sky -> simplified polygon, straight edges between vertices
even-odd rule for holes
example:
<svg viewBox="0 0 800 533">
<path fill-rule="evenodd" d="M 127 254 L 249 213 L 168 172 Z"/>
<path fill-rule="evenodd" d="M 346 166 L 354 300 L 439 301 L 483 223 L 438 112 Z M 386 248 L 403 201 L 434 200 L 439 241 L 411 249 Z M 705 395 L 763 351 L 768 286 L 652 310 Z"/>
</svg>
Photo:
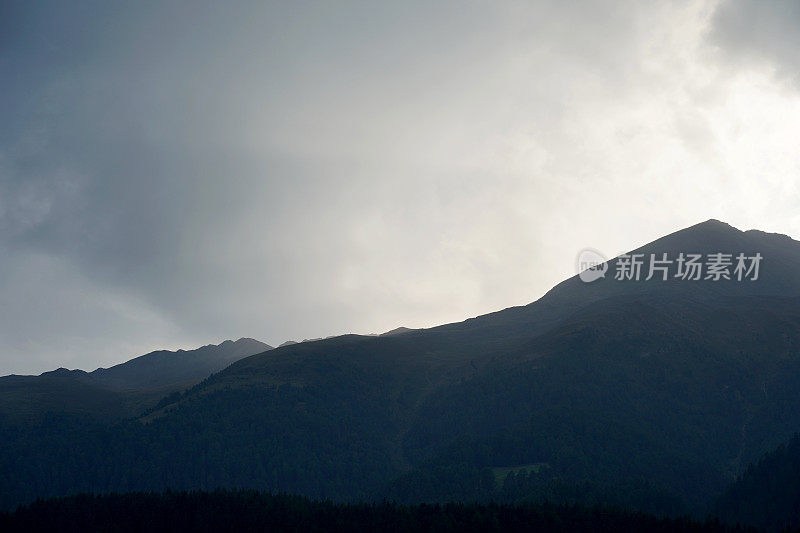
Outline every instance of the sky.
<svg viewBox="0 0 800 533">
<path fill-rule="evenodd" d="M 637 2 L 399 1 L 386 2 L 28 1 L 0 0 L 0 374 L 37 373 L 59 367 L 90 369 L 109 366 L 156 349 L 190 348 L 250 336 L 271 344 L 346 333 L 377 333 L 399 327 L 430 327 L 533 301 L 574 272 L 576 254 L 587 246 L 611 256 L 712 217 L 742 228 L 800 235 L 800 5 L 795 1 L 755 0 Z"/>
</svg>

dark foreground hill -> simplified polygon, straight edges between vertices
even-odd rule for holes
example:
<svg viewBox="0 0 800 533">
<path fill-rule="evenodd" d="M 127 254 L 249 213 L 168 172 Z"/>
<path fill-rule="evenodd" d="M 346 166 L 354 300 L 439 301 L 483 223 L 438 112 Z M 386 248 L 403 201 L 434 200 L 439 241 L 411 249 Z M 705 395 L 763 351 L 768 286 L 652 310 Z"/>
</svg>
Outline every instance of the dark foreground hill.
<svg viewBox="0 0 800 533">
<path fill-rule="evenodd" d="M 9 515 L 0 515 L 0 529 L 6 531 L 111 532 L 167 531 L 218 532 L 228 531 L 381 532 L 527 532 L 531 531 L 552 532 L 724 532 L 732 530 L 714 522 L 701 523 L 683 519 L 663 519 L 611 509 L 570 506 L 532 505 L 521 506 L 458 504 L 403 506 L 390 503 L 372 504 L 337 504 L 284 495 L 275 496 L 249 491 L 216 491 L 211 493 L 197 492 L 139 493 L 98 496 L 84 495 L 36 502 Z"/>
<path fill-rule="evenodd" d="M 705 258 L 716 253 L 762 257 L 758 279 L 687 280 L 674 277 L 617 281 L 612 266 L 607 276 L 588 284 L 575 277 L 563 282 L 538 301 L 454 324 L 378 337 L 347 336 L 290 345 L 240 360 L 181 394 L 170 396 L 134 420 L 110 425 L 65 415 L 53 415 L 32 425 L 0 420 L 6 439 L 0 455 L 0 473 L 8 482 L 0 487 L 0 505 L 9 508 L 37 497 L 81 492 L 244 487 L 346 501 L 387 497 L 401 501 L 558 502 L 614 505 L 669 515 L 704 509 L 744 467 L 800 430 L 800 244 L 784 236 L 737 229 L 711 220 L 664 237 L 636 251 L 645 257 L 697 253 Z"/>
<path fill-rule="evenodd" d="M 751 465 L 736 482 L 730 486 L 716 504 L 715 513 L 733 523 L 750 524 L 771 531 L 780 531 L 800 528 L 800 436 L 795 436 L 788 443 L 765 455 L 756 463 Z"/>
</svg>

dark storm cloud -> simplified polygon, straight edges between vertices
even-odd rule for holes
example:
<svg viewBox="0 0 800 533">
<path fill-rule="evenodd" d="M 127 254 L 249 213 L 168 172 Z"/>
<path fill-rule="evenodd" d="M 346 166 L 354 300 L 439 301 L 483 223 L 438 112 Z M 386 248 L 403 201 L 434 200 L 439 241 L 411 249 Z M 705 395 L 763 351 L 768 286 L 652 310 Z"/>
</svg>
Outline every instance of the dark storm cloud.
<svg viewBox="0 0 800 533">
<path fill-rule="evenodd" d="M 337 333 L 387 330 L 399 325 L 427 326 L 530 301 L 570 272 L 573 249 L 614 234 L 613 246 L 627 245 L 724 212 L 708 212 L 707 200 L 687 203 L 672 190 L 691 191 L 704 200 L 718 184 L 709 178 L 718 140 L 705 103 L 724 89 L 705 82 L 692 55 L 711 8 L 689 2 L 646 5 L 638 2 L 85 2 L 0 3 L 0 299 L 0 373 L 49 369 L 61 365 L 90 368 L 163 347 L 185 347 L 248 335 L 271 343 Z M 604 229 L 595 223 L 598 213 L 619 212 Z M 674 207 L 653 216 L 659 202 Z"/>
<path fill-rule="evenodd" d="M 747 64 L 768 64 L 774 67 L 779 77 L 794 83 L 800 83 L 800 7 L 800 3 L 793 0 L 728 0 L 721 3 L 715 14 L 710 35 L 713 42 L 721 47 L 724 53 L 734 60 Z"/>
</svg>

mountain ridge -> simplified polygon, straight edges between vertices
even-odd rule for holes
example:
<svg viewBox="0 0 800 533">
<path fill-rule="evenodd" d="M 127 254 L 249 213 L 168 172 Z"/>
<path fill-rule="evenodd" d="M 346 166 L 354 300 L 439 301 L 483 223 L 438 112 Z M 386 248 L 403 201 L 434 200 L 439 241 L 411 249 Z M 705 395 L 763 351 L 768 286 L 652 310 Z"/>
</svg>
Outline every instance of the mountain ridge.
<svg viewBox="0 0 800 533">
<path fill-rule="evenodd" d="M 459 382 L 470 382 L 503 365 L 528 365 L 541 355 L 534 355 L 549 345 L 550 361 L 574 332 L 574 327 L 593 315 L 599 317 L 619 314 L 619 320 L 634 320 L 638 314 L 627 307 L 640 299 L 648 313 L 665 308 L 674 318 L 689 313 L 711 330 L 728 331 L 712 317 L 725 310 L 724 316 L 739 319 L 743 311 L 733 311 L 731 301 L 765 310 L 776 307 L 790 319 L 784 326 L 794 339 L 800 320 L 793 314 L 800 291 L 800 285 L 790 269 L 783 268 L 789 263 L 800 265 L 800 242 L 780 238 L 781 249 L 775 248 L 773 236 L 744 232 L 722 222 L 710 220 L 673 233 L 636 249 L 630 253 L 673 252 L 684 250 L 688 253 L 738 252 L 751 253 L 761 250 L 764 254 L 761 283 L 744 281 L 705 281 L 691 282 L 682 280 L 625 282 L 608 278 L 585 284 L 576 275 L 559 284 L 537 301 L 458 322 L 387 337 L 342 336 L 305 346 L 295 345 L 279 348 L 268 357 L 256 355 L 241 360 L 197 386 L 185 402 L 201 400 L 203 396 L 233 387 L 290 386 L 294 387 L 333 386 L 333 380 L 323 369 L 335 370 L 340 379 L 346 372 L 371 373 L 399 383 L 409 395 L 410 404 L 436 410 L 429 402 L 441 391 L 460 387 Z M 741 454 L 737 449 L 745 446 L 748 458 L 754 457 L 772 443 L 764 434 L 751 428 L 752 439 L 768 439 L 763 442 L 745 443 L 731 431 L 731 456 L 720 464 L 721 469 L 709 486 L 720 487 L 731 466 Z M 679 347 L 686 355 L 703 347 L 705 341 L 692 332 L 691 322 L 679 319 L 671 327 L 682 341 Z M 404 445 L 428 450 L 410 455 L 399 452 L 398 464 L 417 464 L 436 455 L 436 449 L 449 439 L 446 431 L 440 443 L 421 448 L 421 443 Z M 735 364 L 737 374 L 729 374 L 730 383 L 739 383 L 749 364 L 746 359 Z M 404 431 L 413 431 L 413 417 L 405 422 L 395 421 Z M 745 340 L 750 333 L 732 328 L 728 334 Z M 537 462 L 542 457 L 519 457 L 514 463 Z M 700 365 L 697 371 L 707 371 L 706 364 L 686 359 L 688 365 Z M 643 353 L 656 349 L 643 337 Z M 699 486 L 682 489 L 698 494 L 708 489 Z M 613 344 L 624 350 L 631 337 Z M 450 427 L 441 420 L 428 430 Z M 728 342 L 714 335 L 708 342 L 715 343 Z M 743 422 L 731 422 L 738 433 Z M 589 318 L 590 331 L 595 321 L 600 318 Z M 605 335 L 616 335 L 612 326 Z M 722 399 L 713 399 L 718 405 L 725 405 Z M 723 389 L 732 385 L 720 382 Z M 423 381 L 416 375 L 428 375 Z M 792 426 L 800 429 L 800 420 Z M 729 357 L 720 352 L 716 357 Z M 465 419 L 461 427 L 469 427 Z"/>
<path fill-rule="evenodd" d="M 92 465 L 76 475 L 82 490 L 149 490 L 238 486 L 347 500 L 387 497 L 398 501 L 535 500 L 554 497 L 580 503 L 636 487 L 639 510 L 674 513 L 682 501 L 688 510 L 701 511 L 747 464 L 800 429 L 800 279 L 800 242 L 735 229 L 717 221 L 709 221 L 670 234 L 636 249 L 634 253 L 761 253 L 764 257 L 758 281 L 616 280 L 611 275 L 587 284 L 574 275 L 534 302 L 450 324 L 385 336 L 348 335 L 286 346 L 243 358 L 179 394 L 166 398 L 142 417 L 96 431 L 103 438 L 56 432 L 74 463 Z M 14 450 L 30 464 L 51 464 L 47 442 Z M 492 471 L 512 472 L 520 465 L 548 465 L 533 472 L 496 481 Z M 8 470 L 22 487 L 39 478 L 36 469 Z M 0 494 L 3 505 L 19 503 L 27 492 Z M 117 443 L 111 453 L 99 452 L 107 440 Z"/>
<path fill-rule="evenodd" d="M 36 375 L 11 375 L 0 377 L 0 412 L 13 416 L 58 412 L 78 412 L 91 414 L 94 410 L 106 417 L 133 415 L 150 403 L 175 390 L 181 390 L 188 387 L 241 358 L 272 349 L 267 345 L 254 339 L 242 338 L 236 341 L 225 341 L 217 345 L 209 344 L 194 350 L 154 351 L 108 368 L 100 368 L 90 372 L 78 369 L 70 370 L 63 367 Z"/>
</svg>

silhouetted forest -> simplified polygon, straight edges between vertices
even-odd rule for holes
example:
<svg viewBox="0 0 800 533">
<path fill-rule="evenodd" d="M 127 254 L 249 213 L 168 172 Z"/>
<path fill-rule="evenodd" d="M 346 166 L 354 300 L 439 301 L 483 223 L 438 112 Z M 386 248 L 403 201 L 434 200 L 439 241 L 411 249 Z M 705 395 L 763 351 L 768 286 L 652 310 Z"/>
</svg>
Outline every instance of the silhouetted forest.
<svg viewBox="0 0 800 533">
<path fill-rule="evenodd" d="M 751 464 L 743 474 L 731 485 L 717 503 L 715 512 L 733 522 L 746 523 L 777 532 L 786 528 L 800 529 L 800 434 L 784 445 L 764 456 L 755 464 Z"/>
<path fill-rule="evenodd" d="M 337 504 L 327 501 L 314 501 L 303 497 L 265 494 L 252 491 L 218 491 L 211 492 L 178 492 L 113 494 L 100 496 L 84 495 L 37 501 L 10 514 L 0 514 L 0 528 L 7 531 L 115 531 L 184 531 L 207 532 L 232 531 L 382 532 L 527 532 L 531 531 L 552 532 L 724 532 L 733 530 L 716 522 L 695 522 L 685 518 L 667 519 L 601 507 L 589 508 L 579 506 L 470 504 L 455 503 L 406 506 L 386 502 L 370 504 Z"/>
</svg>

